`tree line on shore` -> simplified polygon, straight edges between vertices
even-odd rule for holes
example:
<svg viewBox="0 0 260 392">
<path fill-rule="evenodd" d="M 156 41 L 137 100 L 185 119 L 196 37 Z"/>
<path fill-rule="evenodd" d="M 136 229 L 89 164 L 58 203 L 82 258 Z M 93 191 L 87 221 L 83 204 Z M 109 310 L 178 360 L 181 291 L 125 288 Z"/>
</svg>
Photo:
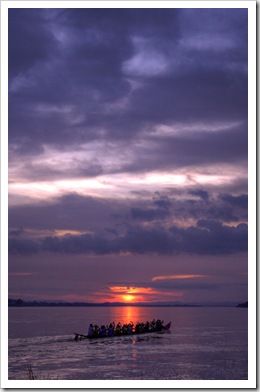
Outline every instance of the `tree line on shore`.
<svg viewBox="0 0 260 392">
<path fill-rule="evenodd" d="M 106 306 L 149 306 L 159 306 L 166 307 L 164 306 L 175 307 L 191 307 L 214 306 L 234 306 L 242 308 L 248 308 L 248 302 L 245 302 L 234 305 L 235 304 L 207 304 L 209 305 L 190 304 L 170 303 L 172 304 L 158 303 L 134 303 L 128 304 L 130 303 L 114 302 L 95 303 L 83 302 L 76 302 L 54 301 L 25 301 L 20 298 L 18 299 L 8 299 L 8 307 L 33 307 L 31 306 L 39 307 L 94 307 L 101 306 L 99 307 Z"/>
</svg>

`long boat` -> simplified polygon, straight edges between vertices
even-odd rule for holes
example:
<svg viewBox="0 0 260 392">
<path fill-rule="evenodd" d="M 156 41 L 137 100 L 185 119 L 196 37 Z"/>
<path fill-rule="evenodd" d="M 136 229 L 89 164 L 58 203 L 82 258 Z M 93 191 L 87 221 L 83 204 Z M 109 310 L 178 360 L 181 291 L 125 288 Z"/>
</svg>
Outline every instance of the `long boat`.
<svg viewBox="0 0 260 392">
<path fill-rule="evenodd" d="M 83 334 L 78 333 L 74 333 L 75 337 L 74 336 L 74 340 L 91 339 L 97 339 L 110 338 L 124 336 L 141 335 L 150 333 L 161 332 L 170 330 L 171 325 L 171 321 L 164 326 L 163 325 L 161 330 L 155 330 L 140 332 L 135 332 L 124 334 L 125 333 L 111 335 L 110 337 L 109 335 L 103 336 L 90 336 Z"/>
</svg>

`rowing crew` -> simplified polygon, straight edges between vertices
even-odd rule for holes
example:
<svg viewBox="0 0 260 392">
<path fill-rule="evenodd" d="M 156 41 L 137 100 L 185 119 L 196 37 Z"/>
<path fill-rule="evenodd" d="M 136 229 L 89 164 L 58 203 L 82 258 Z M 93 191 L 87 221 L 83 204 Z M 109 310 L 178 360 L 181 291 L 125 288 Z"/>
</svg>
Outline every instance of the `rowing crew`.
<svg viewBox="0 0 260 392">
<path fill-rule="evenodd" d="M 164 321 L 159 319 L 156 322 L 154 318 L 152 322 L 148 321 L 144 323 L 137 322 L 136 325 L 131 321 L 128 323 L 121 325 L 120 321 L 117 325 L 113 322 L 106 326 L 101 324 L 101 326 L 90 324 L 88 331 L 88 337 L 102 337 L 118 335 L 126 335 L 136 333 L 145 333 L 149 332 L 160 331 L 164 329 L 163 325 Z"/>
</svg>

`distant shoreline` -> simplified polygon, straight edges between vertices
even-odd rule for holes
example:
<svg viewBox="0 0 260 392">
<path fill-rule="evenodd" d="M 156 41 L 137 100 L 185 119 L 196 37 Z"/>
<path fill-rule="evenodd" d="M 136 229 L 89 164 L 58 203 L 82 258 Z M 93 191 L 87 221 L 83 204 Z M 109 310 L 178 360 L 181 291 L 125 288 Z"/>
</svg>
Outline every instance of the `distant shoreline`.
<svg viewBox="0 0 260 392">
<path fill-rule="evenodd" d="M 56 301 L 52 302 L 44 301 L 24 301 L 20 299 L 8 299 L 8 307 L 130 307 L 128 306 L 135 307 L 231 307 L 248 308 L 248 302 L 239 303 L 239 304 L 230 303 L 226 303 L 219 304 L 221 303 L 205 304 L 184 304 L 186 303 L 181 304 L 177 303 L 176 304 L 154 303 L 133 303 L 111 302 L 99 303 L 77 302 L 62 302 Z"/>
</svg>

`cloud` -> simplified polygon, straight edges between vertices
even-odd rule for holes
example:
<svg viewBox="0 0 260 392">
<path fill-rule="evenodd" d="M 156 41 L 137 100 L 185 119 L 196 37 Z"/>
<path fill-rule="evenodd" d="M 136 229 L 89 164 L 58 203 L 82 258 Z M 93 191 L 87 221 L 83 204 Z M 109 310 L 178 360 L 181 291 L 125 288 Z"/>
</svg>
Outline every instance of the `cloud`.
<svg viewBox="0 0 260 392">
<path fill-rule="evenodd" d="M 148 77 L 155 76 L 162 73 L 166 72 L 169 65 L 167 59 L 164 55 L 162 51 L 154 48 L 154 43 L 152 40 L 152 46 L 150 40 L 142 38 L 137 37 L 133 37 L 133 44 L 135 48 L 135 53 L 133 57 L 123 63 L 122 69 L 125 74 L 131 77 L 135 76 L 140 77 L 138 76 Z"/>
<path fill-rule="evenodd" d="M 132 282 L 114 282 L 109 285 L 108 290 L 118 296 L 118 300 L 125 294 L 130 294 L 134 303 L 135 300 L 142 301 L 152 301 L 159 296 L 162 300 L 171 301 L 182 300 L 185 298 L 189 298 L 194 303 L 194 295 L 201 292 L 202 301 L 205 302 L 204 296 L 206 291 L 209 296 L 216 294 L 215 301 L 219 294 L 217 293 L 225 291 L 227 284 L 221 277 L 212 275 L 196 275 L 180 274 L 178 275 L 156 276 L 150 281 L 142 282 L 138 281 Z M 233 281 L 229 279 L 228 284 L 234 291 L 239 290 L 245 290 L 246 286 L 245 282 L 237 280 Z"/>
<path fill-rule="evenodd" d="M 208 290 L 217 292 L 219 290 L 223 290 L 226 285 L 226 284 L 220 281 L 204 280 L 199 281 L 193 280 L 163 280 L 159 281 L 153 282 L 153 287 L 158 290 L 168 292 L 166 291 L 176 290 L 182 292 L 182 293 L 186 291 L 201 291 Z M 233 283 L 230 287 L 234 287 Z"/>
<path fill-rule="evenodd" d="M 246 21 L 246 10 L 236 10 L 236 17 L 233 10 L 190 10 L 166 9 L 123 10 L 118 9 L 100 10 L 85 9 L 81 10 L 32 10 L 13 9 L 9 11 L 10 29 L 10 91 L 9 96 L 10 116 L 9 134 L 10 152 L 16 155 L 37 155 L 47 145 L 64 151 L 68 145 L 77 147 L 95 140 L 99 141 L 118 140 L 126 141 L 127 145 L 145 130 L 185 119 L 185 123 L 223 121 L 245 121 L 247 117 L 247 76 L 238 69 L 229 69 L 227 64 L 247 64 L 245 40 L 247 30 Z M 231 137 L 235 146 L 230 148 L 229 137 L 225 146 L 222 134 L 205 139 L 198 136 L 173 138 L 165 143 L 158 141 L 158 157 L 167 145 L 175 158 L 173 162 L 177 166 L 189 158 L 193 165 L 195 158 L 200 156 L 203 148 L 205 163 L 210 150 L 214 159 L 232 159 L 233 154 L 240 155 L 242 146 L 244 156 L 247 145 L 237 142 L 241 132 L 236 129 L 236 138 Z M 197 46 L 189 43 L 188 37 L 192 36 L 196 43 L 219 42 L 218 46 L 209 45 L 203 51 Z M 221 25 L 225 29 L 226 41 L 222 37 Z M 125 68 L 135 74 L 127 75 L 122 72 Z M 201 20 L 200 28 L 192 20 Z M 178 152 L 182 147 L 185 152 L 180 156 Z M 225 48 L 225 42 L 229 44 L 229 52 Z M 121 107 L 121 112 L 119 102 L 125 102 Z M 211 23 L 204 22 L 210 18 Z M 225 55 L 223 64 L 223 50 Z M 117 110 L 113 111 L 113 104 Z"/>
<path fill-rule="evenodd" d="M 26 239 L 15 239 L 11 238 L 9 241 L 9 251 L 12 253 L 32 253 L 40 251 L 67 254 L 97 254 L 97 255 L 130 253 L 135 254 L 157 254 L 165 255 L 185 253 L 190 254 L 198 254 L 221 255 L 247 251 L 247 224 L 240 224 L 236 226 L 227 226 L 217 221 L 199 220 L 197 226 L 192 226 L 185 228 L 173 226 L 168 230 L 163 228 L 153 228 L 147 229 L 136 226 L 129 228 L 124 235 L 114 236 L 109 237 L 99 234 L 66 235 L 55 237 L 48 236 L 37 242 Z"/>
<path fill-rule="evenodd" d="M 160 197 L 158 199 L 154 200 L 154 204 L 160 208 L 163 209 L 168 210 L 171 206 L 172 205 L 171 201 L 168 196 L 163 196 L 159 195 Z"/>
<path fill-rule="evenodd" d="M 170 275 L 156 276 L 152 278 L 152 281 L 167 280 L 177 280 L 182 279 L 180 280 L 186 279 L 190 279 L 205 278 L 209 276 L 205 275 L 199 275 L 191 274 L 193 275 L 184 274 L 181 274 L 177 275 Z"/>
<path fill-rule="evenodd" d="M 8 124 L 9 160 L 9 253 L 13 272 L 34 271 L 45 273 L 42 283 L 34 276 L 27 289 L 35 296 L 41 287 L 46 290 L 54 286 L 53 295 L 70 296 L 96 291 L 96 298 L 103 298 L 104 290 L 92 283 L 107 278 L 108 272 L 121 282 L 108 287 L 129 287 L 167 294 L 167 290 L 178 295 L 186 288 L 220 288 L 217 283 L 197 276 L 211 272 L 212 264 L 216 270 L 232 259 L 232 265 L 228 265 L 230 276 L 237 265 L 237 259 L 246 261 L 247 241 L 247 176 L 248 144 L 247 111 L 248 13 L 247 9 L 116 8 L 49 9 L 13 8 L 9 10 L 9 94 L 8 98 L 9 116 Z M 73 287 L 81 278 L 76 271 L 83 267 L 91 281 L 82 278 L 81 287 Z M 145 281 L 148 272 L 159 279 L 134 285 L 137 274 Z M 181 275 L 198 275 L 193 279 L 171 279 Z M 59 291 L 55 285 L 64 266 Z M 55 267 L 57 274 L 49 284 Z M 108 298 L 112 298 L 113 292 L 107 289 Z M 100 277 L 100 269 L 106 278 Z M 71 274 L 76 274 L 72 283 Z"/>
<path fill-rule="evenodd" d="M 10 254 L 18 254 L 31 255 L 39 252 L 40 248 L 40 244 L 35 241 L 27 239 L 20 239 L 10 238 L 8 242 L 8 250 Z"/>
<path fill-rule="evenodd" d="M 219 221 L 223 224 L 230 224 L 247 222 L 247 198 L 246 194 L 237 195 L 227 194 L 223 197 L 223 193 L 217 194 L 208 192 L 195 186 L 194 188 L 182 189 L 171 188 L 162 192 L 147 192 L 143 195 L 133 194 L 131 199 L 108 197 L 107 192 L 104 198 L 84 196 L 75 192 L 33 203 L 9 206 L 9 231 L 22 235 L 21 228 L 38 231 L 47 230 L 61 230 L 98 233 L 102 236 L 108 230 L 122 236 L 128 228 L 136 225 L 142 227 L 147 224 L 151 227 L 161 226 L 170 228 L 173 224 L 182 227 L 193 224 L 202 219 Z M 201 197 L 201 193 L 204 197 L 204 191 L 209 196 L 206 202 Z"/>
<path fill-rule="evenodd" d="M 53 56 L 57 47 L 55 40 L 46 24 L 41 10 L 37 9 L 32 9 L 29 11 L 21 8 L 19 11 L 16 9 L 9 9 L 9 30 L 8 28 L 9 37 L 8 44 L 9 75 L 14 84 L 18 84 L 18 78 L 32 68 L 38 65 L 40 62 L 47 61 Z"/>
<path fill-rule="evenodd" d="M 151 208 L 147 209 L 135 208 L 131 208 L 131 215 L 134 220 L 138 220 L 149 221 L 159 220 L 164 219 L 168 217 L 168 212 L 164 209 L 153 209 Z"/>
<path fill-rule="evenodd" d="M 104 199 L 82 196 L 75 193 L 37 204 L 14 206 L 9 206 L 9 226 L 10 252 L 34 252 L 40 250 L 55 252 L 108 254 L 129 252 L 142 254 L 146 252 L 152 252 L 160 254 L 167 254 L 185 252 L 222 254 L 241 250 L 245 252 L 247 244 L 247 226 L 240 225 L 247 222 L 247 198 L 245 194 L 240 195 L 224 194 L 214 195 L 201 189 L 196 188 L 166 194 L 158 193 L 147 194 L 140 199 L 140 194 L 130 200 L 118 199 Z M 35 241 L 41 239 L 42 243 Z"/>
<path fill-rule="evenodd" d="M 229 194 L 224 194 L 219 197 L 225 202 L 233 206 L 237 206 L 245 210 L 247 210 L 248 206 L 248 195 L 245 194 L 239 195 L 234 196 Z"/>
<path fill-rule="evenodd" d="M 200 189 L 196 189 L 198 190 L 194 190 L 190 191 L 190 194 L 193 195 L 200 197 L 202 200 L 207 201 L 208 201 L 209 197 L 209 195 L 207 191 Z"/>
</svg>

